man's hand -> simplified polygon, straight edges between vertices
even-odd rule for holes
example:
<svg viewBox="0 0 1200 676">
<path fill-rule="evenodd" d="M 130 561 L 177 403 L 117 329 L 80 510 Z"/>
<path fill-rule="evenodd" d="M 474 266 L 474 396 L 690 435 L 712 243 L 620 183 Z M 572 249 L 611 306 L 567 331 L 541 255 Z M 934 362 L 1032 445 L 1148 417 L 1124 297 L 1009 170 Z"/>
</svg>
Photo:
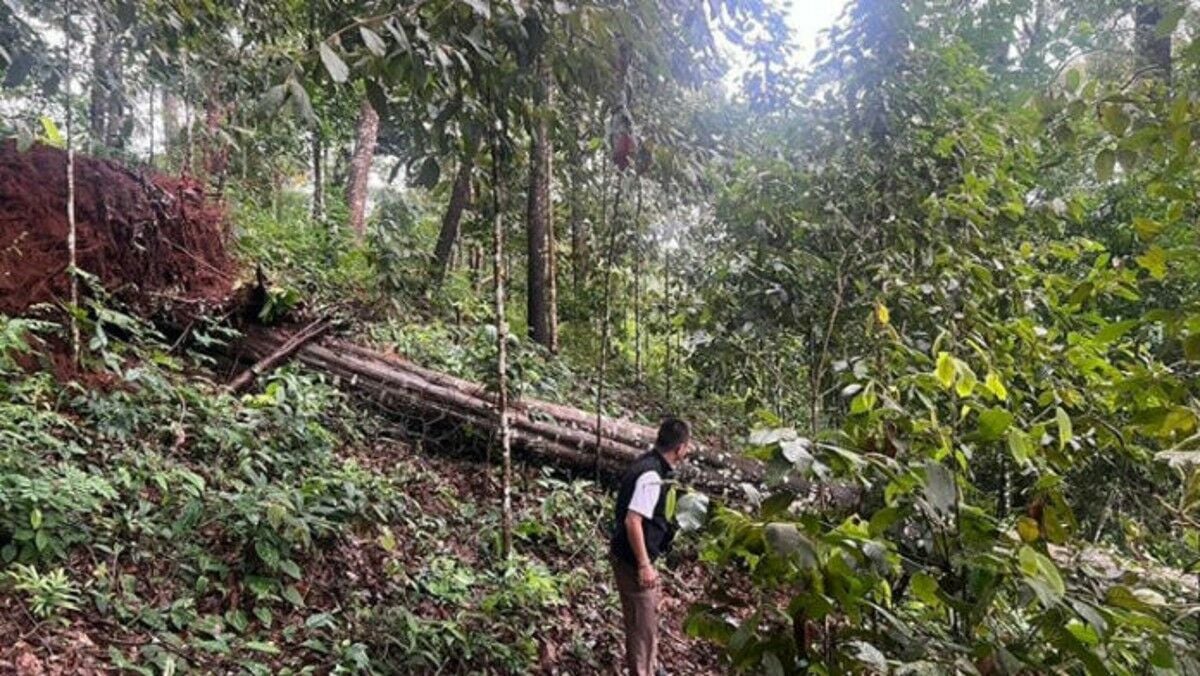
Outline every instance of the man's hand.
<svg viewBox="0 0 1200 676">
<path fill-rule="evenodd" d="M 652 565 L 647 564 L 639 567 L 638 572 L 638 578 L 640 586 L 644 589 L 649 589 L 658 585 L 658 573 Z"/>
</svg>

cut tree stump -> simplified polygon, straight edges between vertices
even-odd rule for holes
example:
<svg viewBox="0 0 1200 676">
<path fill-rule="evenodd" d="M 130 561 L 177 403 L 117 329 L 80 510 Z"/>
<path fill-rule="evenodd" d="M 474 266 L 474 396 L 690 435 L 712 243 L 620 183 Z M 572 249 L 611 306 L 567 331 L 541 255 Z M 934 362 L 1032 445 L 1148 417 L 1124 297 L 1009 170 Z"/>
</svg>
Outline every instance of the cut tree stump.
<svg viewBox="0 0 1200 676">
<path fill-rule="evenodd" d="M 313 370 L 331 377 L 340 388 L 365 399 L 384 412 L 432 422 L 448 420 L 490 436 L 496 429 L 493 395 L 484 385 L 422 367 L 400 357 L 331 338 L 316 339 L 311 325 L 292 334 L 279 330 L 254 330 L 237 344 L 237 358 L 256 363 L 249 373 L 258 374 L 289 357 Z M 510 402 L 510 421 L 516 448 L 568 470 L 588 472 L 598 469 L 611 477 L 651 447 L 657 430 L 633 421 L 602 417 L 600 443 L 596 441 L 596 413 L 527 397 Z M 698 445 L 681 472 L 681 480 L 699 487 L 720 492 L 744 482 L 759 484 L 764 474 L 762 463 Z"/>
</svg>

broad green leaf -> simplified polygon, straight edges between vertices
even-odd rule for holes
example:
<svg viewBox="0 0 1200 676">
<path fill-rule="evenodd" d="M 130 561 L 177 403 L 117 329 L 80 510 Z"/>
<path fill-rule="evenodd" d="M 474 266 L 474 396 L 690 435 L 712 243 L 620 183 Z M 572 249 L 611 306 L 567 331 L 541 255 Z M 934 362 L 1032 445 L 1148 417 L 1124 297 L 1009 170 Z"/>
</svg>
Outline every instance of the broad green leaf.
<svg viewBox="0 0 1200 676">
<path fill-rule="evenodd" d="M 956 393 L 961 397 L 968 397 L 973 394 L 975 387 L 978 383 L 977 377 L 972 369 L 961 362 L 957 362 L 956 367 L 958 375 L 958 379 L 955 386 Z"/>
<path fill-rule="evenodd" d="M 1124 172 L 1128 174 L 1134 171 L 1139 161 L 1139 153 L 1133 150 L 1122 148 L 1117 151 L 1117 160 Z"/>
<path fill-rule="evenodd" d="M 910 586 L 913 596 L 925 604 L 932 607 L 938 607 L 942 605 L 941 599 L 937 596 L 938 588 L 938 584 L 935 578 L 924 572 L 916 572 L 911 579 Z"/>
<path fill-rule="evenodd" d="M 337 83 L 343 83 L 347 81 L 349 74 L 349 68 L 339 55 L 333 50 L 327 42 L 322 41 L 318 47 L 320 58 L 332 80 Z"/>
<path fill-rule="evenodd" d="M 297 580 L 301 579 L 302 575 L 301 570 L 296 562 L 289 559 L 285 559 L 280 562 L 279 569 L 290 577 Z"/>
<path fill-rule="evenodd" d="M 1124 321 L 1109 323 L 1099 330 L 1096 335 L 1096 341 L 1102 345 L 1107 345 L 1120 338 L 1140 324 L 1139 320 L 1128 320 Z"/>
<path fill-rule="evenodd" d="M 1056 411 L 1056 420 L 1058 431 L 1059 450 L 1063 450 L 1073 438 L 1073 431 L 1071 418 L 1063 408 L 1057 406 Z"/>
<path fill-rule="evenodd" d="M 702 606 L 693 606 L 684 624 L 684 630 L 689 636 L 710 641 L 720 646 L 728 645 L 736 627 L 713 609 Z"/>
<path fill-rule="evenodd" d="M 288 585 L 283 588 L 282 594 L 283 598 L 296 607 L 304 607 L 304 602 L 303 598 L 296 587 L 293 585 Z"/>
<path fill-rule="evenodd" d="M 1073 68 L 1066 72 L 1065 80 L 1067 89 L 1073 92 L 1078 91 L 1082 81 L 1082 77 L 1080 71 L 1077 69 Z"/>
<path fill-rule="evenodd" d="M 1044 606 L 1048 608 L 1052 606 L 1063 598 L 1065 594 L 1065 585 L 1055 564 L 1046 556 L 1027 545 L 1023 545 L 1020 550 L 1018 556 L 1021 571 L 1025 576 L 1028 583 Z"/>
<path fill-rule="evenodd" d="M 1018 520 L 1016 525 L 1018 533 L 1022 541 L 1026 543 L 1032 543 L 1038 541 L 1040 534 L 1040 525 L 1033 519 L 1026 516 L 1021 516 Z"/>
<path fill-rule="evenodd" d="M 1006 410 L 999 408 L 991 408 L 980 413 L 979 420 L 979 431 L 982 441 L 994 441 L 1002 439 L 1013 421 L 1013 415 Z"/>
<path fill-rule="evenodd" d="M 280 555 L 277 549 L 270 543 L 264 540 L 259 540 L 255 542 L 255 550 L 258 556 L 270 570 L 277 570 L 280 562 Z"/>
<path fill-rule="evenodd" d="M 55 122 L 49 116 L 40 116 L 40 122 L 43 128 L 44 140 L 47 144 L 57 148 L 65 148 L 65 142 Z"/>
<path fill-rule="evenodd" d="M 1142 255 L 1136 258 L 1137 263 L 1149 273 L 1155 280 L 1161 280 L 1165 277 L 1167 263 L 1165 250 L 1155 244 Z"/>
<path fill-rule="evenodd" d="M 1122 104 L 1110 103 L 1103 106 L 1101 110 L 1101 123 L 1105 130 L 1115 136 L 1122 136 L 1128 128 L 1130 121 L 1128 114 L 1124 110 Z"/>
<path fill-rule="evenodd" d="M 244 646 L 248 649 L 267 654 L 276 655 L 280 654 L 281 650 L 272 642 L 260 641 L 245 641 Z"/>
<path fill-rule="evenodd" d="M 954 383 L 956 372 L 955 361 L 949 353 L 945 352 L 940 352 L 937 359 L 935 375 L 944 389 L 949 389 Z"/>
<path fill-rule="evenodd" d="M 1006 401 L 1008 396 L 1007 390 L 1000 377 L 995 371 L 989 371 L 985 380 L 985 388 L 1001 401 Z"/>
<path fill-rule="evenodd" d="M 1200 333 L 1191 333 L 1183 339 L 1182 343 L 1183 347 L 1183 351 L 1186 359 L 1190 361 L 1200 361 Z"/>
<path fill-rule="evenodd" d="M 1148 242 L 1153 241 L 1163 229 L 1163 225 L 1154 220 L 1139 216 L 1134 218 L 1133 226 L 1138 235 L 1143 241 Z"/>
<path fill-rule="evenodd" d="M 874 409 L 877 402 L 877 396 L 874 391 L 873 382 L 865 388 L 852 400 L 850 410 L 851 414 L 859 414 L 868 412 Z"/>
<path fill-rule="evenodd" d="M 385 56 L 387 51 L 385 42 L 378 34 L 365 26 L 361 26 L 360 33 L 365 45 L 373 54 L 380 57 Z"/>
</svg>

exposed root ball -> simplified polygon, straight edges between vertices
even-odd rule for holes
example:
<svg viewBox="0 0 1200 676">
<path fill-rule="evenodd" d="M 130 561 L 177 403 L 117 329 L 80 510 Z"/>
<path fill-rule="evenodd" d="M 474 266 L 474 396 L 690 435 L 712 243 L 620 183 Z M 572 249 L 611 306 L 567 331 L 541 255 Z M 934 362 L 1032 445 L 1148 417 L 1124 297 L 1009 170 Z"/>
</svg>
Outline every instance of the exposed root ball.
<svg viewBox="0 0 1200 676">
<path fill-rule="evenodd" d="M 189 178 L 176 178 L 130 169 L 117 162 L 76 155 L 75 184 L 78 265 L 84 271 L 97 277 L 107 291 L 145 315 L 176 311 L 196 303 L 220 302 L 229 296 L 235 275 L 233 262 L 226 251 L 227 227 L 223 208 L 205 198 L 201 184 Z M 66 200 L 66 152 L 39 144 L 21 153 L 12 140 L 0 142 L 0 313 L 17 315 L 36 303 L 62 301 L 69 296 Z"/>
</svg>

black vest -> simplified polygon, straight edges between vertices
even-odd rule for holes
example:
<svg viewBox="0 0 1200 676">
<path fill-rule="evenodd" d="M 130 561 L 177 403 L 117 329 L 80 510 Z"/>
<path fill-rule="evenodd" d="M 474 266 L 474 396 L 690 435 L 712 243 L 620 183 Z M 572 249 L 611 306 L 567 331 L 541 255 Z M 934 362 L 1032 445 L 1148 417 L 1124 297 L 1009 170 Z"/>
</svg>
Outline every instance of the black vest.
<svg viewBox="0 0 1200 676">
<path fill-rule="evenodd" d="M 658 451 L 650 451 L 633 462 L 621 479 L 616 500 L 615 519 L 611 541 L 611 554 L 630 565 L 636 566 L 637 562 L 630 544 L 624 522 L 637 480 L 648 471 L 656 471 L 664 482 L 652 519 L 643 519 L 643 531 L 647 552 L 651 560 L 668 551 L 676 530 L 667 519 L 666 507 L 670 485 L 666 485 L 675 475 L 669 464 Z"/>
</svg>

